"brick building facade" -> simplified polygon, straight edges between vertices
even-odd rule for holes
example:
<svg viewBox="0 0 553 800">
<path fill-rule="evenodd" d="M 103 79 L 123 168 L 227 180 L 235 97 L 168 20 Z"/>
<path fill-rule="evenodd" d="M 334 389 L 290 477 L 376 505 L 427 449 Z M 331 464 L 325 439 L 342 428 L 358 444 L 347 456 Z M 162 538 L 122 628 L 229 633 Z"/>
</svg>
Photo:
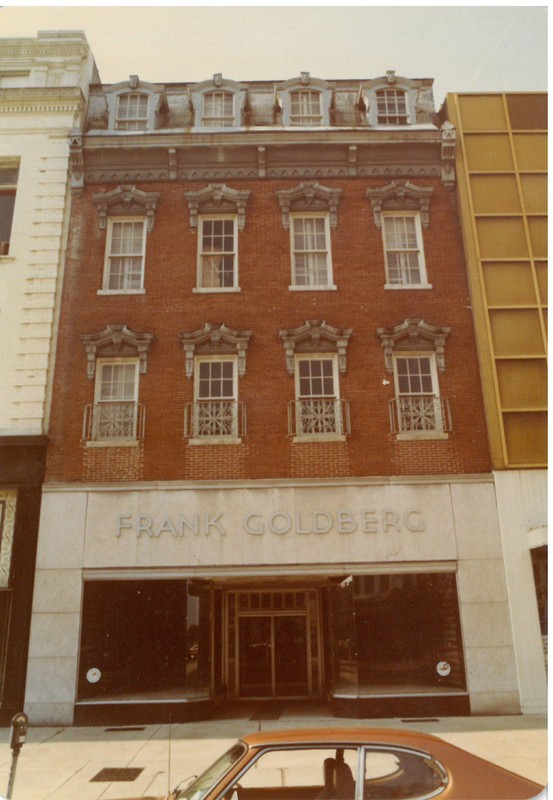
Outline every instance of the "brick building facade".
<svg viewBox="0 0 553 800">
<path fill-rule="evenodd" d="M 327 698 L 336 714 L 375 716 L 415 713 L 508 713 L 519 709 L 501 546 L 455 185 L 453 128 L 436 122 L 430 80 L 410 80 L 391 73 L 366 81 L 324 81 L 305 74 L 286 82 L 237 84 L 218 75 L 200 84 L 151 85 L 134 76 L 122 84 L 92 87 L 86 133 L 72 137 L 73 195 L 38 561 L 28 709 L 36 721 L 57 723 L 190 718 L 212 713 L 214 706 L 237 700 Z M 492 647 L 485 631 L 501 630 Z"/>
</svg>

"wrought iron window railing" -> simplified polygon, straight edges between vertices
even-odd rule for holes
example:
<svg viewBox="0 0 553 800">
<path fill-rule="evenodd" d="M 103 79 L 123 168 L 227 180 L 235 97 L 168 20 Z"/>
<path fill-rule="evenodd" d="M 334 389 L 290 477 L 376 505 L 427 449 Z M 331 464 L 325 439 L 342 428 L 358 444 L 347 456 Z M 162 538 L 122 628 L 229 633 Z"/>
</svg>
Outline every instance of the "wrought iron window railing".
<svg viewBox="0 0 553 800">
<path fill-rule="evenodd" d="M 95 404 L 87 405 L 85 409 L 83 424 L 83 439 L 91 441 L 111 441 L 121 439 L 130 439 L 143 440 L 144 434 L 146 413 L 143 404 L 134 402 L 104 402 Z"/>
<path fill-rule="evenodd" d="M 184 411 L 184 437 L 203 439 L 218 437 L 238 438 L 246 435 L 246 414 L 244 404 L 238 401 L 224 399 L 220 400 L 203 400 L 186 404 Z"/>
<path fill-rule="evenodd" d="M 288 402 L 288 432 L 290 436 L 345 435 L 350 434 L 350 425 L 349 404 L 347 400 L 334 398 L 306 398 Z"/>
<path fill-rule="evenodd" d="M 392 399 L 389 405 L 391 430 L 394 434 L 410 432 L 431 432 L 444 433 L 452 431 L 450 409 L 448 400 L 434 395 L 411 395 L 409 396 L 402 396 Z"/>
</svg>

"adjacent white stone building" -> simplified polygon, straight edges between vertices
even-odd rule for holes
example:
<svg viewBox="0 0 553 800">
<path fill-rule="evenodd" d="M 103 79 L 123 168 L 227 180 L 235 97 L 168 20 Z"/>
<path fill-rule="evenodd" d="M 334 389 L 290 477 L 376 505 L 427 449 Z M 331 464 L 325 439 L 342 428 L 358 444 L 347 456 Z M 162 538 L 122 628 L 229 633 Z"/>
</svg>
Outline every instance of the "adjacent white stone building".
<svg viewBox="0 0 553 800">
<path fill-rule="evenodd" d="M 39 32 L 36 38 L 0 38 L 0 543 L 0 724 L 5 724 L 23 703 L 41 490 L 46 454 L 50 393 L 56 344 L 59 296 L 62 281 L 70 205 L 69 186 L 70 135 L 81 130 L 91 82 L 98 80 L 95 64 L 84 33 L 77 31 Z"/>
</svg>

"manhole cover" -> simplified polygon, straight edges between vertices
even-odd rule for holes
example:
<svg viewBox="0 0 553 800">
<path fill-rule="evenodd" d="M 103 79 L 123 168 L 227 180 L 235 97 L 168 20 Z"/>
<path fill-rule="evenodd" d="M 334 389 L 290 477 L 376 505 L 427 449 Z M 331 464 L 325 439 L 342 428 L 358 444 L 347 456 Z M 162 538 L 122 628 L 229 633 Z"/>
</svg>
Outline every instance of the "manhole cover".
<svg viewBox="0 0 553 800">
<path fill-rule="evenodd" d="M 140 775 L 144 768 L 104 768 L 91 779 L 90 782 L 130 782 L 135 780 Z"/>
</svg>

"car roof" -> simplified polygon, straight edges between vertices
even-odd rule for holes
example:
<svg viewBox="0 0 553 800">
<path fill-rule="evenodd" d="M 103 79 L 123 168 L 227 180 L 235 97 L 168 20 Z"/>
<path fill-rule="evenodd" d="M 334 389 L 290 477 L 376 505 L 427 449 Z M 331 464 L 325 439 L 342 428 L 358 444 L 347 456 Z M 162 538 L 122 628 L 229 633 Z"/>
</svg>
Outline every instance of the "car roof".
<svg viewBox="0 0 553 800">
<path fill-rule="evenodd" d="M 293 729 L 253 733 L 240 737 L 249 747 L 291 744 L 377 744 L 382 743 L 416 747 L 425 749 L 443 741 L 430 734 L 400 729 L 367 727 L 351 728 L 337 728 Z"/>
</svg>

